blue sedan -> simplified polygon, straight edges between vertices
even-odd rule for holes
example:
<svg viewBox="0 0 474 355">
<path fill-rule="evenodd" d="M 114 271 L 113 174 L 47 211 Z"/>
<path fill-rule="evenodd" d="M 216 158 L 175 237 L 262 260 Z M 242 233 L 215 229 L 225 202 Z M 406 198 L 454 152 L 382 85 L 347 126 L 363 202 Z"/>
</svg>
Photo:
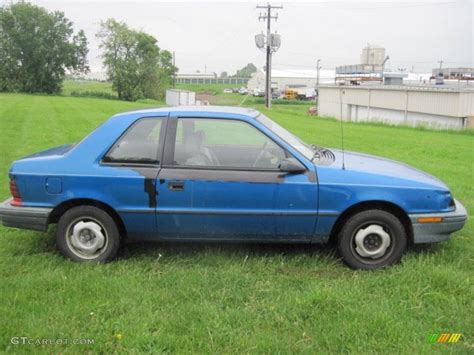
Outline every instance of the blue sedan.
<svg viewBox="0 0 474 355">
<path fill-rule="evenodd" d="M 313 244 L 334 241 L 344 262 L 354 268 L 373 269 L 397 263 L 408 245 L 415 243 L 431 243 L 447 240 L 452 232 L 462 229 L 467 217 L 466 209 L 454 199 L 446 185 L 434 177 L 401 163 L 378 157 L 308 145 L 261 113 L 251 109 L 218 107 L 179 107 L 144 110 L 117 114 L 77 144 L 58 147 L 23 158 L 14 162 L 9 173 L 12 198 L 0 204 L 0 219 L 4 226 L 45 231 L 50 224 L 57 224 L 56 233 L 58 249 L 66 256 L 76 261 L 111 261 L 117 254 L 120 244 L 128 240 L 280 242 Z"/>
</svg>

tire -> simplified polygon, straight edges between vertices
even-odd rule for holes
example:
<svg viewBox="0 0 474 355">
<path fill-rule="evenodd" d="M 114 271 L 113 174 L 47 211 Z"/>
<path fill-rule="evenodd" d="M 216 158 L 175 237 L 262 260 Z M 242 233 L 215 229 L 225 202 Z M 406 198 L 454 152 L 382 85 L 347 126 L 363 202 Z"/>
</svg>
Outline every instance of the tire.
<svg viewBox="0 0 474 355">
<path fill-rule="evenodd" d="M 398 218 L 392 214 L 383 210 L 373 209 L 360 212 L 350 217 L 345 223 L 338 236 L 338 250 L 344 262 L 352 268 L 370 270 L 381 268 L 398 263 L 401 259 L 407 245 L 407 235 L 404 227 Z"/>
<path fill-rule="evenodd" d="M 93 206 L 79 206 L 70 209 L 63 214 L 59 220 L 57 227 L 56 238 L 57 245 L 61 253 L 65 256 L 77 262 L 99 262 L 104 263 L 113 260 L 117 254 L 120 244 L 120 234 L 117 225 L 112 217 L 103 210 Z"/>
</svg>

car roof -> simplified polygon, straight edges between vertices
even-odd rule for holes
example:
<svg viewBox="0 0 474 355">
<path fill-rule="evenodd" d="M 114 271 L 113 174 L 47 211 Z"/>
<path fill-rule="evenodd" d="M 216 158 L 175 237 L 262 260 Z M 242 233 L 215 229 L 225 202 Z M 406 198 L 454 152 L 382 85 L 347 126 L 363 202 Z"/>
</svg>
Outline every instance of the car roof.
<svg viewBox="0 0 474 355">
<path fill-rule="evenodd" d="M 178 106 L 174 107 L 164 107 L 145 109 L 129 111 L 117 114 L 113 117 L 134 114 L 143 114 L 148 116 L 157 115 L 162 116 L 169 113 L 182 114 L 188 114 L 190 113 L 202 115 L 209 114 L 211 117 L 217 114 L 246 116 L 254 118 L 260 114 L 257 110 L 249 108 L 226 106 Z"/>
</svg>

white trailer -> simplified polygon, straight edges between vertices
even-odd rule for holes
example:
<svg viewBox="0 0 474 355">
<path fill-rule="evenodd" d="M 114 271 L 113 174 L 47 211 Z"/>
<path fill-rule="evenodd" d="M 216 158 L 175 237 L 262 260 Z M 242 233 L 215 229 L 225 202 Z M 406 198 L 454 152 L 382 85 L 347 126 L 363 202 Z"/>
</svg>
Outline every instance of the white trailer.
<svg viewBox="0 0 474 355">
<path fill-rule="evenodd" d="M 170 106 L 191 106 L 196 104 L 196 98 L 195 93 L 196 92 L 184 90 L 170 89 L 166 91 L 166 104 Z"/>
</svg>

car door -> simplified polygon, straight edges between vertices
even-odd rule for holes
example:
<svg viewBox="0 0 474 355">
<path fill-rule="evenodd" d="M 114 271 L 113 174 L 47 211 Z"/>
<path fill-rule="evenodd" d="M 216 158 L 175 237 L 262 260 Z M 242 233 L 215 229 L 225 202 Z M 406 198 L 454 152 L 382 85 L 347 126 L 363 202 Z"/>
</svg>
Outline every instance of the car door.
<svg viewBox="0 0 474 355">
<path fill-rule="evenodd" d="M 158 230 L 161 237 L 170 238 L 210 240 L 227 239 L 247 241 L 252 240 L 274 240 L 282 231 L 285 236 L 308 238 L 313 234 L 314 224 L 304 234 L 297 237 L 280 225 L 287 222 L 285 214 L 289 204 L 294 203 L 289 209 L 296 208 L 293 213 L 299 209 L 297 199 L 289 196 L 293 188 L 298 185 L 299 177 L 288 177 L 278 169 L 279 164 L 288 154 L 283 148 L 265 134 L 247 122 L 233 119 L 215 118 L 176 117 L 170 120 L 165 149 L 164 165 L 158 176 L 159 202 L 157 210 L 157 218 Z M 281 188 L 287 179 L 289 184 L 286 188 Z"/>
<path fill-rule="evenodd" d="M 110 148 L 101 160 L 100 164 L 103 180 L 101 188 L 109 197 L 124 223 L 127 229 L 128 238 L 142 238 L 156 239 L 156 213 L 157 197 L 155 185 L 157 176 L 161 165 L 161 160 L 166 129 L 167 117 L 145 117 L 137 120 L 124 132 Z"/>
</svg>

